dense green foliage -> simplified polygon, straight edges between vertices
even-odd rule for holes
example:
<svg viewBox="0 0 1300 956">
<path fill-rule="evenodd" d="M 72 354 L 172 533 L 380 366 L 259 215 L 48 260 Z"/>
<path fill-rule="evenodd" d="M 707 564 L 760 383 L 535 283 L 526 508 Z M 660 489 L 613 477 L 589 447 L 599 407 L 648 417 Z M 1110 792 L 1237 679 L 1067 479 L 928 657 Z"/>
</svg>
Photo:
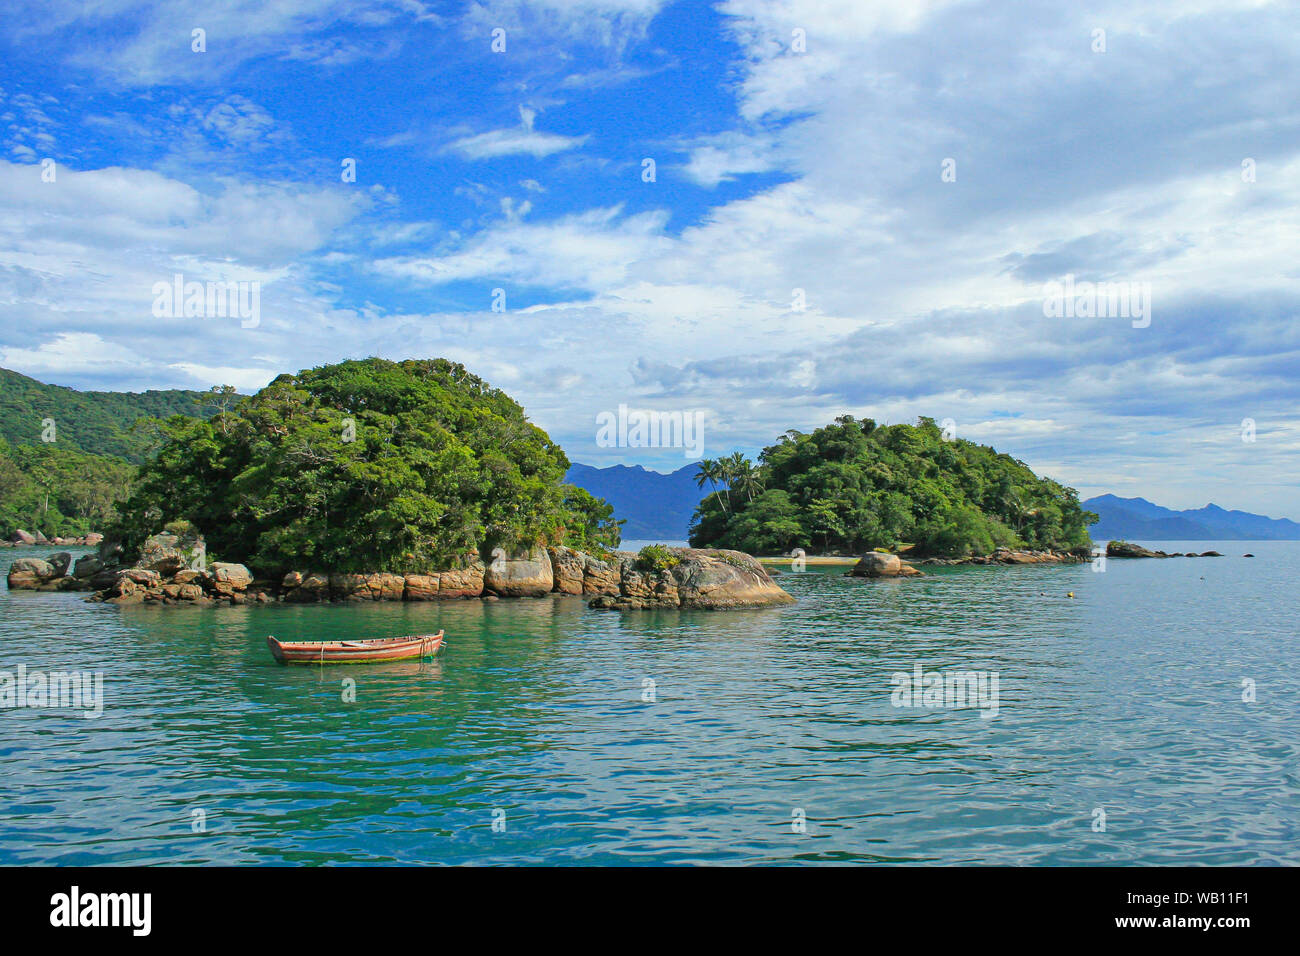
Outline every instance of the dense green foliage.
<svg viewBox="0 0 1300 956">
<path fill-rule="evenodd" d="M 19 528 L 32 533 L 40 532 L 49 537 L 76 536 L 102 528 L 114 515 L 114 505 L 127 495 L 136 469 L 133 465 L 114 457 L 88 454 L 60 444 L 11 445 L 0 436 L 0 535 L 8 538 Z"/>
<path fill-rule="evenodd" d="M 785 553 L 798 546 L 810 551 L 854 553 L 912 543 L 919 554 L 954 556 L 991 553 L 997 546 L 1069 549 L 1090 545 L 1086 525 L 1097 517 L 1081 509 L 1075 490 L 1035 475 L 1024 463 L 984 446 L 961 440 L 946 440 L 932 419 L 920 418 L 917 425 L 882 426 L 844 416 L 808 435 L 791 431 L 761 453 L 757 468 L 740 456 L 701 463 L 700 482 L 726 485 L 702 500 L 691 529 L 691 545 L 732 548 L 753 553 Z"/>
<path fill-rule="evenodd" d="M 79 391 L 69 388 L 45 384 L 7 369 L 0 369 L 0 436 L 12 444 L 41 444 L 46 419 L 54 422 L 56 445 L 98 455 L 114 456 L 138 464 L 147 458 L 151 450 L 149 434 L 134 426 L 138 420 L 146 418 L 165 418 L 178 414 L 207 418 L 219 410 L 213 393 L 184 390 L 152 390 L 141 393 Z"/>
<path fill-rule="evenodd" d="M 18 529 L 44 533 L 47 537 L 72 536 L 101 529 L 115 517 L 114 505 L 128 495 L 136 470 L 133 464 L 144 461 L 156 446 L 160 437 L 156 419 L 180 414 L 207 418 L 240 398 L 228 387 L 202 392 L 181 390 L 149 391 L 142 393 L 84 392 L 46 384 L 6 369 L 0 369 L 0 536 L 8 538 Z"/>
<path fill-rule="evenodd" d="M 111 530 L 130 549 L 168 520 L 187 519 L 205 535 L 209 552 L 268 574 L 290 569 L 349 571 L 417 571 L 450 566 L 470 554 L 547 543 L 618 545 L 619 529 L 606 505 L 561 480 L 569 464 L 564 454 L 511 398 L 455 364 L 442 359 L 396 363 L 368 358 L 281 376 L 261 391 L 206 421 L 174 417 L 165 422 L 166 442 L 142 469 L 136 492 L 121 509 L 122 521 Z"/>
</svg>

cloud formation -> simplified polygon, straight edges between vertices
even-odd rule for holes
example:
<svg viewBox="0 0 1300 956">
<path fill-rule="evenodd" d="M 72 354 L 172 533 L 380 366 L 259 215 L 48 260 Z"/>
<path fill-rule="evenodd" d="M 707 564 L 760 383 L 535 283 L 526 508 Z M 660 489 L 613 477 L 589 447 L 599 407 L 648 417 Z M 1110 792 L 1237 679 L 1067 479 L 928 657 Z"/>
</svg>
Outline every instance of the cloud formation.
<svg viewBox="0 0 1300 956">
<path fill-rule="evenodd" d="M 726 0 L 717 9 L 649 0 L 468 4 L 455 16 L 396 1 L 341 8 L 320 0 L 243 22 L 242 66 L 257 74 L 258 89 L 242 86 L 238 70 L 196 80 L 167 51 L 175 14 L 144 4 L 118 4 L 128 40 L 92 61 L 66 8 L 9 23 L 6 43 L 36 37 L 82 82 L 115 82 L 123 92 L 93 107 L 74 89 L 30 90 L 0 80 L 5 163 L 0 163 L 0 363 L 81 387 L 253 385 L 279 372 L 352 356 L 447 355 L 513 393 L 578 461 L 680 467 L 680 452 L 649 456 L 595 445 L 595 414 L 619 405 L 704 410 L 706 456 L 762 448 L 788 428 L 811 429 L 844 412 L 890 421 L 953 417 L 960 435 L 991 443 L 1087 493 L 1143 494 L 1175 508 L 1217 503 L 1296 518 L 1300 325 L 1300 116 L 1289 105 L 1300 80 L 1300 24 L 1286 4 L 1232 0 L 1025 3 Z M 252 330 L 210 320 L 161 326 L 148 312 L 149 284 L 174 272 L 262 280 L 264 322 Z M 1152 322 L 1140 329 L 1123 317 L 1045 315 L 1044 284 L 1070 275 L 1079 282 L 1151 283 Z M 54 184 L 42 183 L 39 159 L 77 143 Z M 303 103 L 312 81 L 331 92 L 316 108 Z M 356 182 L 339 179 L 342 158 L 356 160 Z M 488 46 L 496 26 L 509 38 L 501 55 Z M 1244 418 L 1257 422 L 1256 442 L 1241 441 Z M 236 8 L 217 4 L 214 24 Z"/>
</svg>

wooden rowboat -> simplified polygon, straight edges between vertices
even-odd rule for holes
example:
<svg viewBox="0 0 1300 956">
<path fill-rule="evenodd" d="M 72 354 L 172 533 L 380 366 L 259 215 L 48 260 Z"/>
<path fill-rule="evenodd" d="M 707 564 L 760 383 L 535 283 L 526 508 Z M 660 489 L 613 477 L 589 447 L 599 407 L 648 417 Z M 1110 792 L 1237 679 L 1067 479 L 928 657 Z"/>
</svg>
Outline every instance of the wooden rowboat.
<svg viewBox="0 0 1300 956">
<path fill-rule="evenodd" d="M 310 642 L 282 642 L 269 635 L 266 642 L 274 658 L 280 663 L 333 664 L 397 661 L 436 655 L 443 644 L 444 632 L 439 630 L 438 634 L 348 641 Z"/>
</svg>

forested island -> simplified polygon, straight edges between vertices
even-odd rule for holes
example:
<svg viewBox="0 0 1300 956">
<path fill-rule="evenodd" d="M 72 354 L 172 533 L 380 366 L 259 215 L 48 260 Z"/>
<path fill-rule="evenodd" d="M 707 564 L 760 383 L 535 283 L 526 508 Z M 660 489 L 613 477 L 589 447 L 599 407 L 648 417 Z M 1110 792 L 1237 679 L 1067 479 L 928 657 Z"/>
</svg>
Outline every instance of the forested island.
<svg viewBox="0 0 1300 956">
<path fill-rule="evenodd" d="M 128 552 L 167 522 L 183 519 L 203 533 L 210 551 L 264 574 L 312 566 L 338 571 L 400 571 L 452 563 L 471 553 L 489 554 L 492 548 L 515 550 L 544 542 L 599 549 L 617 547 L 620 532 L 610 507 L 561 479 L 570 464 L 562 449 L 526 417 L 520 405 L 459 365 L 442 359 L 394 362 L 371 358 L 282 375 L 258 393 L 206 419 L 174 416 L 162 424 L 166 441 L 141 468 L 134 492 L 119 508 L 120 518 L 107 530 Z"/>
<path fill-rule="evenodd" d="M 877 549 L 894 550 L 906 545 L 917 556 L 957 557 L 990 554 L 999 548 L 1071 551 L 1090 547 L 1087 525 L 1098 518 L 1081 508 L 1076 490 L 1036 475 L 1024 463 L 984 445 L 946 437 L 932 418 L 921 417 L 916 425 L 883 425 L 845 415 L 808 434 L 790 430 L 760 454 L 757 465 L 738 455 L 700 462 L 698 483 L 715 488 L 701 503 L 689 535 L 692 546 L 730 548 L 758 554 L 787 553 L 795 547 L 818 553 L 862 554 Z"/>
</svg>

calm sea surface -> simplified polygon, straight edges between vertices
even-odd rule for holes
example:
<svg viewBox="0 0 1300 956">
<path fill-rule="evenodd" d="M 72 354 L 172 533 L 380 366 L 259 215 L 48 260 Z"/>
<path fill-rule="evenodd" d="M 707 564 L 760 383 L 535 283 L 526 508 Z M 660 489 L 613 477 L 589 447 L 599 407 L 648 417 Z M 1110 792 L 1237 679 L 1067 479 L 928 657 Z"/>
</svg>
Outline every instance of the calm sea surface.
<svg viewBox="0 0 1300 956">
<path fill-rule="evenodd" d="M 0 863 L 356 863 L 591 864 L 865 862 L 1036 864 L 1297 864 L 1300 856 L 1300 542 L 1160 542 L 1165 550 L 1218 548 L 1226 558 L 1118 561 L 1096 574 L 1089 566 L 933 569 L 922 580 L 868 581 L 845 578 L 843 568 L 814 568 L 778 578 L 799 602 L 790 608 L 747 612 L 596 612 L 577 599 L 210 609 L 91 606 L 74 594 L 0 593 L 0 671 L 102 670 L 106 702 L 98 720 L 66 710 L 0 710 Z M 450 644 L 435 662 L 288 669 L 271 661 L 264 639 L 394 635 L 441 629 Z M 893 707 L 891 676 L 919 665 L 926 671 L 987 671 L 999 678 L 999 710 L 991 720 L 977 710 Z M 346 678 L 355 680 L 355 702 L 345 702 Z"/>
</svg>

